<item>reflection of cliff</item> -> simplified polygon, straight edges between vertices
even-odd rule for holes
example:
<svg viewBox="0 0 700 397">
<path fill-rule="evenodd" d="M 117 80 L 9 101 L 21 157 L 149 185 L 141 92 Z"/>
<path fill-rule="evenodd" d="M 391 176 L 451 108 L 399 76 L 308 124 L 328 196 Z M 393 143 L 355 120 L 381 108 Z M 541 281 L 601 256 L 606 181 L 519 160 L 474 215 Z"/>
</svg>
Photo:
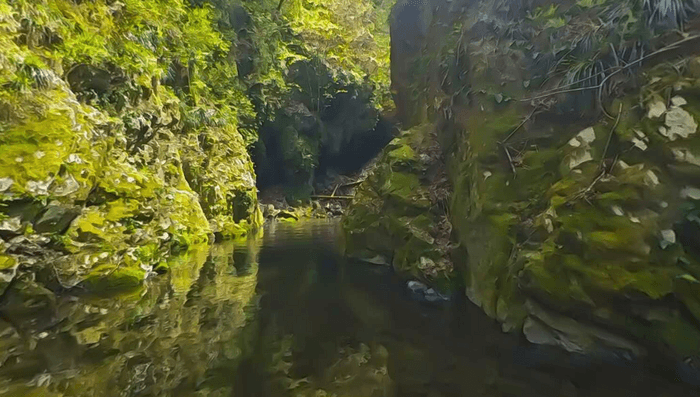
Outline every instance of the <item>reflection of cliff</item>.
<svg viewBox="0 0 700 397">
<path fill-rule="evenodd" d="M 6 350 L 22 356 L 22 362 L 16 361 L 15 365 L 4 365 L 0 376 L 13 392 L 73 396 L 150 395 L 167 396 L 186 391 L 204 396 L 231 395 L 231 384 L 228 374 L 233 373 L 244 356 L 249 353 L 254 336 L 248 324 L 255 318 L 256 307 L 255 292 L 257 281 L 257 244 L 251 243 L 242 250 L 243 255 L 234 263 L 237 250 L 232 244 L 213 246 L 210 252 L 198 251 L 172 260 L 169 282 L 159 279 L 133 294 L 114 297 L 86 297 L 56 304 L 60 323 L 34 339 L 33 346 L 22 346 L 17 337 L 15 345 Z M 5 337 L 3 342 L 13 341 Z"/>
</svg>

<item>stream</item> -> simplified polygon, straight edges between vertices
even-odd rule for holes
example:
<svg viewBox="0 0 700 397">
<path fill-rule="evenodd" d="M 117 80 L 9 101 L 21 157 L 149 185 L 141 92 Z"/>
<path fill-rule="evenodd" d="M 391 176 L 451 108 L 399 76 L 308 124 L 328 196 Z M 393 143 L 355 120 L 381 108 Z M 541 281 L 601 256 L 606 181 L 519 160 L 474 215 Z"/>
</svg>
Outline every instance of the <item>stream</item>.
<svg viewBox="0 0 700 397">
<path fill-rule="evenodd" d="M 322 396 L 354 397 L 543 396 L 697 396 L 698 390 L 675 380 L 674 372 L 661 364 L 598 361 L 527 343 L 520 336 L 501 333 L 500 326 L 462 297 L 435 303 L 420 299 L 388 268 L 349 262 L 342 256 L 338 221 L 312 220 L 295 223 L 274 223 L 267 225 L 261 236 L 242 242 L 222 244 L 179 258 L 167 275 L 150 278 L 144 289 L 117 296 L 67 296 L 47 305 L 46 316 L 26 318 L 20 309 L 13 320 L 32 325 L 23 327 L 4 320 L 0 321 L 0 396 L 237 396 L 241 397 Z"/>
</svg>

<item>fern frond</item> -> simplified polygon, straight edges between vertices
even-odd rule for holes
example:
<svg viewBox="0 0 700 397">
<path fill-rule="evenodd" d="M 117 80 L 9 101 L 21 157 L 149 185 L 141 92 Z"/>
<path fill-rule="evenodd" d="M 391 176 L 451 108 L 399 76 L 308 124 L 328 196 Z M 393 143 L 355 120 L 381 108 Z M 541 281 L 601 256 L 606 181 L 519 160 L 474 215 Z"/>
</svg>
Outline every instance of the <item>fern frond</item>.
<svg viewBox="0 0 700 397">
<path fill-rule="evenodd" d="M 651 27 L 671 28 L 682 29 L 685 23 L 692 16 L 700 11 L 700 0 L 641 0 L 643 9 L 647 20 L 647 25 Z"/>
</svg>

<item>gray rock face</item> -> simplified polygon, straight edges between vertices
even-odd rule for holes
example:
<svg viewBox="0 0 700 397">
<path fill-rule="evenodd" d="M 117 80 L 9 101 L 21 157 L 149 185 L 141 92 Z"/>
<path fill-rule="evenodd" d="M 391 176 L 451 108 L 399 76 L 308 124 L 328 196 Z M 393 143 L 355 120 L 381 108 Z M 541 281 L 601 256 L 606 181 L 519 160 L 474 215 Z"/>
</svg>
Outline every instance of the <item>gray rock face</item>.
<svg viewBox="0 0 700 397">
<path fill-rule="evenodd" d="M 581 323 L 575 320 L 546 310 L 529 299 L 525 305 L 530 315 L 526 320 L 522 331 L 531 343 L 558 346 L 570 352 L 585 354 L 605 354 L 607 350 L 620 354 L 625 358 L 633 358 L 647 354 L 643 348 L 624 338 L 594 326 Z"/>
<path fill-rule="evenodd" d="M 21 221 L 20 217 L 13 217 L 4 220 L 0 222 L 0 238 L 7 240 L 22 234 L 23 225 Z"/>
<path fill-rule="evenodd" d="M 75 207 L 70 207 L 59 205 L 51 205 L 46 210 L 37 220 L 34 225 L 35 230 L 39 233 L 62 233 L 66 231 L 72 222 L 81 212 Z"/>
</svg>

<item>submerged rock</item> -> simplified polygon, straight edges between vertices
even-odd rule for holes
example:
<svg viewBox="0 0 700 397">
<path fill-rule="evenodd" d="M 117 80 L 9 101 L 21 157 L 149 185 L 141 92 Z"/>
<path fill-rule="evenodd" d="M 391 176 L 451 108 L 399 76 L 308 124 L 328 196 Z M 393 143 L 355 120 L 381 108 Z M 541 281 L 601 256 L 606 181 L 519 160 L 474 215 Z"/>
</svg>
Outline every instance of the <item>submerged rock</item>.
<svg viewBox="0 0 700 397">
<path fill-rule="evenodd" d="M 409 281 L 407 284 L 408 289 L 411 291 L 413 297 L 417 298 L 419 300 L 423 300 L 429 302 L 446 302 L 450 300 L 450 297 L 442 294 L 425 284 L 418 281 Z"/>
</svg>

